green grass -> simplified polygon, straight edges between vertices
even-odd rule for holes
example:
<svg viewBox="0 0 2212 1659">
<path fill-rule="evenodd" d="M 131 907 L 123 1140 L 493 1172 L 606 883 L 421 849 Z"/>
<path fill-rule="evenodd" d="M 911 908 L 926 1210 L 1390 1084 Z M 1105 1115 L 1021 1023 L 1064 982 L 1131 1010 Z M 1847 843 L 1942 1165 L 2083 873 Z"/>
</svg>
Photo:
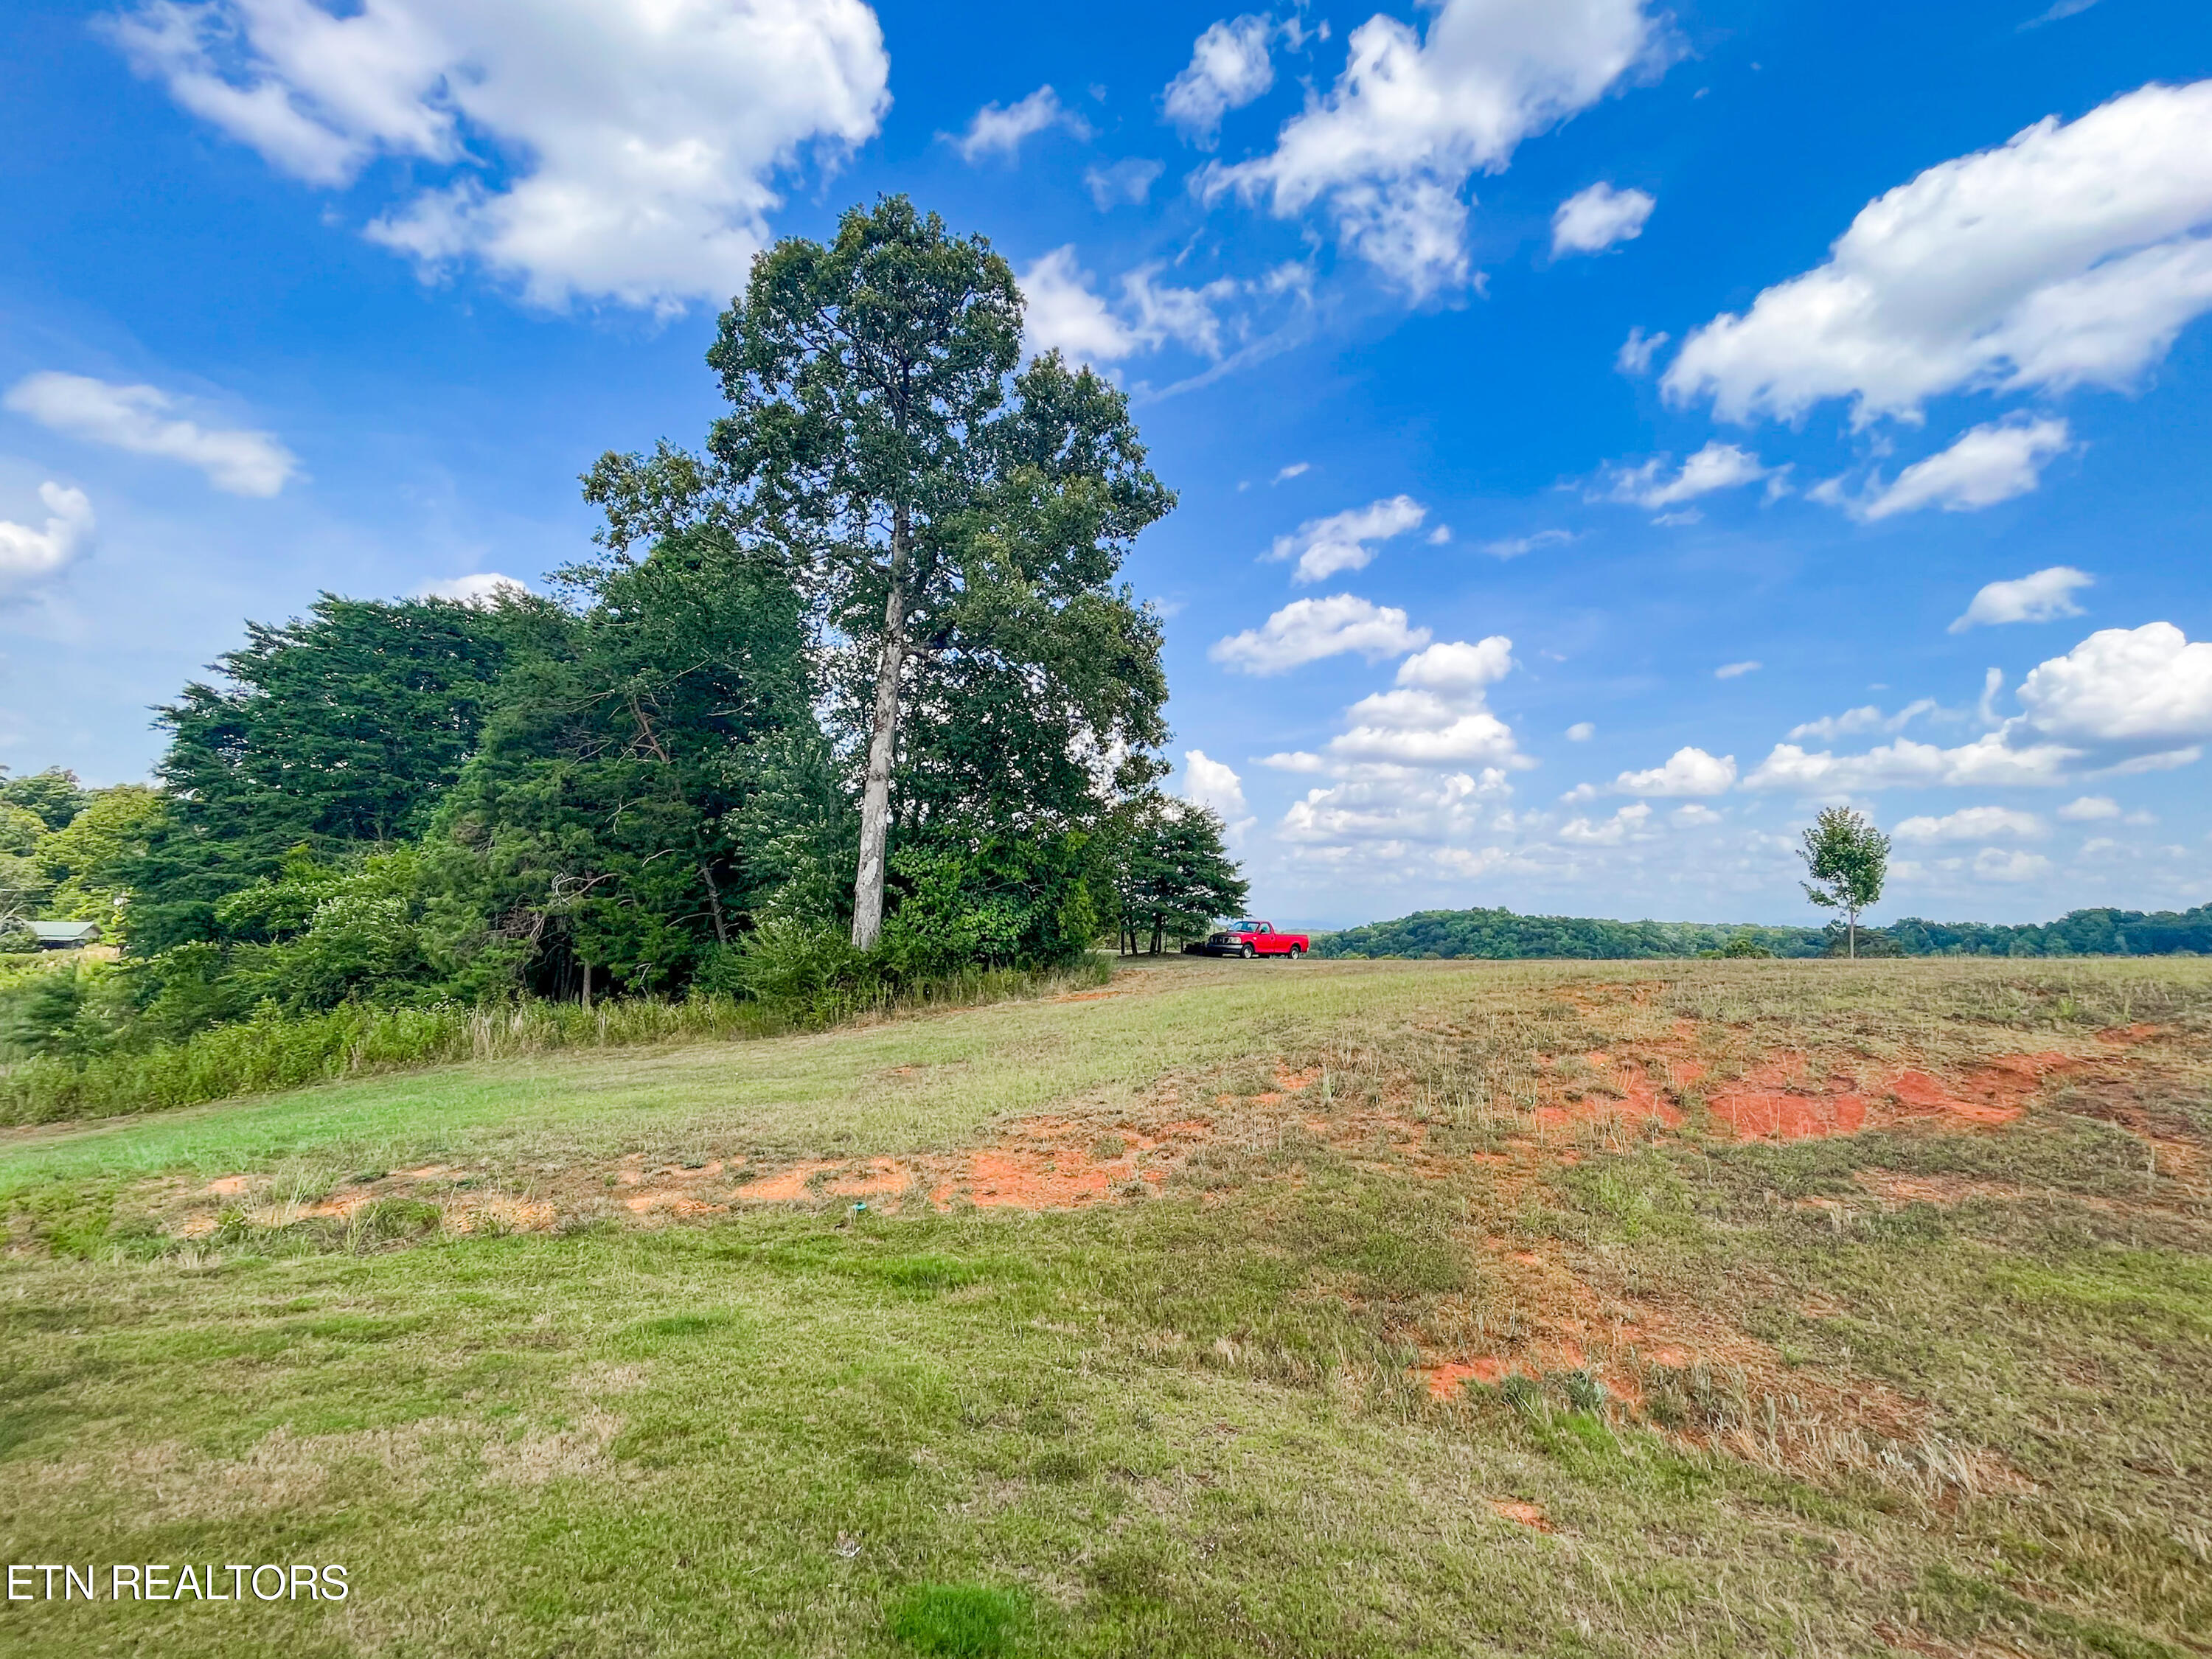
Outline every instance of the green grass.
<svg viewBox="0 0 2212 1659">
<path fill-rule="evenodd" d="M 10 1650 L 33 1653 L 563 1655 L 2188 1654 L 2212 1640 L 2212 1223 L 2201 1185 L 2147 1164 L 2130 1114 L 2194 1146 L 2212 1041 L 2212 964 L 1376 964 L 1183 966 L 1123 976 L 1116 996 L 938 1012 L 851 1031 L 456 1067 L 0 1139 L 11 1250 L 0 1268 L 0 1547 L 12 1561 L 343 1562 L 354 1588 L 343 1604 L 7 1605 Z M 581 1207 L 560 1231 L 459 1237 L 438 1224 L 439 1194 L 400 1199 L 370 1231 L 234 1218 L 191 1250 L 161 1231 L 177 1194 L 234 1173 L 311 1193 L 434 1158 L 509 1183 L 532 1170 L 572 1193 L 608 1160 L 941 1153 L 1041 1111 L 1114 1128 L 1202 1114 L 1218 1125 L 1206 1157 L 1143 1201 L 1044 1214 L 773 1206 L 655 1228 Z M 2151 1020 L 2170 1036 L 2076 1075 L 2018 1122 L 1989 1134 L 1903 1129 L 1784 1146 L 1571 1136 L 1533 1182 L 1474 1155 L 1513 1143 L 1557 1056 L 1671 1040 L 1680 1018 L 1718 1059 L 1760 1044 L 1958 1066 L 2006 1052 L 2104 1053 L 2099 1029 Z M 1626 1410 L 1617 1362 L 1431 1400 L 1415 1361 L 1548 1313 L 1534 1275 L 1558 1269 L 1598 1293 L 1725 1328 L 1764 1367 L 1644 1368 L 1676 1425 Z M 1932 1206 L 1876 1203 L 1852 1178 L 1866 1170 L 2002 1184 L 2009 1196 Z M 1902 1401 L 1911 1431 L 1891 1437 L 1851 1401 Z M 1283 1066 L 1323 1074 L 1288 1103 L 1266 1104 Z M 1549 1534 L 1503 1517 L 1493 1502 L 1537 1505 Z"/>
</svg>

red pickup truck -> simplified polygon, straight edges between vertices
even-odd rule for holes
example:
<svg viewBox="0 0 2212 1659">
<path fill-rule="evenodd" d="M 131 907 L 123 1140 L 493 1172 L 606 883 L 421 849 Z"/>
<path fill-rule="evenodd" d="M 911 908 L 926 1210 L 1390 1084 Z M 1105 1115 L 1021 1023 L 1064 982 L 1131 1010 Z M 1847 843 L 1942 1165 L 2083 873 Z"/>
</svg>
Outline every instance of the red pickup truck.
<svg viewBox="0 0 2212 1659">
<path fill-rule="evenodd" d="M 1274 956 L 1296 960 L 1306 954 L 1311 946 L 1308 934 L 1278 933 L 1270 922 L 1248 920 L 1237 921 L 1231 927 L 1212 933 L 1206 940 L 1184 945 L 1184 953 L 1249 958 L 1260 956 Z"/>
</svg>

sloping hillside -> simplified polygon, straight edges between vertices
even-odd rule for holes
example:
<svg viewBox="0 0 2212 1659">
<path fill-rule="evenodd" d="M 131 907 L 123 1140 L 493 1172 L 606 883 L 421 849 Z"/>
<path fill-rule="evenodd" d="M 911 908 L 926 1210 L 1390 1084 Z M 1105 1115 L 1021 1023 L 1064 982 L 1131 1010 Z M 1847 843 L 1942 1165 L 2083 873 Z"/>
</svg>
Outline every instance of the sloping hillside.
<svg viewBox="0 0 2212 1659">
<path fill-rule="evenodd" d="M 736 1654 L 2188 1653 L 2211 1630 L 2212 963 L 1723 963 L 1622 965 L 1171 962 L 1121 972 L 1106 988 L 819 1034 L 463 1066 L 95 1125 L 1 1134 L 0 1460 L 10 1560 L 171 1565 L 342 1564 L 346 1600 L 112 1601 L 22 1601 L 7 1615 L 25 1653 Z"/>
</svg>

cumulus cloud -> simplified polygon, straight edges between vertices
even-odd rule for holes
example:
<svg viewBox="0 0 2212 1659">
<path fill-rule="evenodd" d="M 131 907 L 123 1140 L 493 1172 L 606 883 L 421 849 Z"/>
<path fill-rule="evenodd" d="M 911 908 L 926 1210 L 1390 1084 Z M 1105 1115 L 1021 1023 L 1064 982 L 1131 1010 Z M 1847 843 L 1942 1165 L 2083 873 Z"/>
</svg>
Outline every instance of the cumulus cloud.
<svg viewBox="0 0 2212 1659">
<path fill-rule="evenodd" d="M 1869 705 L 1850 709 L 1838 715 L 1826 716 L 1793 726 L 1786 735 L 1793 742 L 1808 738 L 1831 742 L 1838 738 L 1875 732 L 1891 734 L 1902 730 L 1915 719 L 1935 711 L 1938 706 L 1934 699 L 1923 698 L 1911 702 L 1893 715 L 1885 715 L 1878 706 Z"/>
<path fill-rule="evenodd" d="M 1562 825 L 1558 833 L 1559 840 L 1574 846 L 1613 847 L 1646 835 L 1653 811 L 1647 803 L 1639 802 L 1621 807 L 1610 818 L 1594 824 L 1588 817 L 1577 817 Z"/>
<path fill-rule="evenodd" d="M 1755 456 L 1738 446 L 1711 441 L 1684 461 L 1679 470 L 1668 472 L 1668 458 L 1656 457 L 1635 468 L 1620 466 L 1608 470 L 1606 497 L 1655 510 L 1676 506 L 1716 492 L 1779 477 L 1784 469 L 1765 467 Z"/>
<path fill-rule="evenodd" d="M 2040 880 L 2049 876 L 2053 867 L 2050 860 L 2043 855 L 2022 851 L 1984 848 L 1976 855 L 1972 866 L 1972 875 L 1982 880 L 2015 883 Z"/>
<path fill-rule="evenodd" d="M 1615 244 L 1638 237 L 1656 204 L 1655 198 L 1640 190 L 1617 191 L 1609 184 L 1601 181 L 1563 202 L 1553 216 L 1552 252 L 1554 258 L 1579 253 L 1596 253 Z"/>
<path fill-rule="evenodd" d="M 1518 753 L 1512 732 L 1486 705 L 1486 687 L 1510 672 L 1511 641 L 1504 636 L 1490 636 L 1477 643 L 1441 641 L 1407 659 L 1397 672 L 1395 689 L 1362 698 L 1347 710 L 1347 729 L 1329 741 L 1328 754 L 1340 762 L 1382 763 L 1420 767 L 1475 764 L 1504 769 L 1532 764 Z"/>
<path fill-rule="evenodd" d="M 1151 187 L 1164 169 L 1163 163 L 1154 160 L 1130 157 L 1103 167 L 1095 166 L 1086 168 L 1083 178 L 1098 210 L 1103 213 L 1118 205 L 1140 205 L 1147 200 Z"/>
<path fill-rule="evenodd" d="M 2100 629 L 2063 656 L 2046 660 L 2030 672 L 2017 692 L 2027 725 L 2052 739 L 2103 749 L 2173 752 L 2212 737 L 2212 642 L 2189 641 L 2180 629 L 2166 622 L 2153 622 L 2134 629 Z"/>
<path fill-rule="evenodd" d="M 1588 721 L 1579 721 L 1567 728 L 1565 734 L 1571 742 L 1586 742 L 1594 738 L 1595 732 L 1594 723 Z"/>
<path fill-rule="evenodd" d="M 49 514 L 42 528 L 0 520 L 0 596 L 22 591 L 70 564 L 89 545 L 95 522 L 88 497 L 81 490 L 49 481 L 41 484 L 39 494 Z"/>
<path fill-rule="evenodd" d="M 216 488 L 237 495 L 274 496 L 297 471 L 297 459 L 271 434 L 253 430 L 211 428 L 172 414 L 175 400 L 150 385 L 117 385 L 89 377 L 46 371 L 25 377 L 6 393 L 5 407 L 70 435 L 133 453 L 177 460 L 200 469 Z"/>
<path fill-rule="evenodd" d="M 1120 300 L 1113 304 L 1095 289 L 1070 245 L 1049 252 L 1019 276 L 1025 306 L 1025 346 L 1032 354 L 1058 349 L 1076 362 L 1105 365 L 1175 342 L 1211 358 L 1220 356 L 1222 324 L 1217 307 L 1234 295 L 1238 285 L 1226 278 L 1195 289 L 1158 283 L 1158 264 L 1143 266 L 1121 276 Z"/>
<path fill-rule="evenodd" d="M 2071 567 L 2059 566 L 2040 570 L 2021 578 L 1989 583 L 1978 591 L 1966 611 L 1951 623 L 1948 631 L 1959 635 L 1975 626 L 2043 622 L 2083 615 L 2081 608 L 2072 601 L 2075 590 L 2093 585 L 2095 578 Z"/>
<path fill-rule="evenodd" d="M 1699 748 L 1684 745 L 1661 767 L 1621 772 L 1609 787 L 1608 793 L 1662 797 L 1709 797 L 1726 793 L 1735 783 L 1738 770 L 1734 756 L 1716 757 Z"/>
<path fill-rule="evenodd" d="M 2063 821 L 2076 823 L 2095 822 L 2118 818 L 2122 810 L 2114 799 L 2106 796 L 2082 796 L 2057 809 L 2057 816 Z"/>
<path fill-rule="evenodd" d="M 1640 377 L 1649 373 L 1655 356 L 1672 337 L 1664 331 L 1647 335 L 1640 326 L 1634 326 L 1615 357 L 1616 368 L 1621 373 L 1634 377 Z"/>
<path fill-rule="evenodd" d="M 1992 805 L 1962 808 L 1941 817 L 1915 816 L 1898 823 L 1892 833 L 1896 841 L 1911 845 L 1964 842 L 1984 842 L 2004 835 L 2033 839 L 2046 833 L 2043 821 L 2033 813 Z"/>
<path fill-rule="evenodd" d="M 372 238 L 432 264 L 471 258 L 520 283 L 529 301 L 557 307 L 580 296 L 666 311 L 736 291 L 769 234 L 768 215 L 782 202 L 775 181 L 813 155 L 827 161 L 873 135 L 888 105 L 888 61 L 876 15 L 860 0 L 379 0 L 338 13 L 306 0 L 149 0 L 106 26 L 139 73 L 162 82 L 181 106 L 257 150 L 277 169 L 319 186 L 344 185 L 380 156 L 444 171 L 444 177 L 368 227 Z"/>
<path fill-rule="evenodd" d="M 1666 30 L 1640 0 L 1443 0 L 1423 36 L 1404 21 L 1378 14 L 1351 33 L 1346 65 L 1333 88 L 1282 127 L 1273 151 L 1237 166 L 1211 165 L 1196 181 L 1208 200 L 1233 191 L 1288 219 L 1324 205 L 1341 242 L 1417 299 L 1468 280 L 1464 187 L 1474 172 L 1502 170 L 1522 140 L 1570 118 L 1663 57 Z"/>
<path fill-rule="evenodd" d="M 1673 810 L 1668 815 L 1669 820 L 1680 828 L 1707 827 L 1724 821 L 1723 813 L 1695 802 L 1690 802 Z"/>
<path fill-rule="evenodd" d="M 1362 569 L 1374 559 L 1377 544 L 1419 527 L 1426 518 L 1426 509 L 1409 496 L 1402 495 L 1373 502 L 1366 507 L 1306 521 L 1293 534 L 1276 538 L 1268 557 L 1276 561 L 1296 560 L 1293 579 L 1303 583 L 1321 580 L 1342 571 Z"/>
<path fill-rule="evenodd" d="M 2182 326 L 2212 305 L 2212 80 L 2179 87 L 2154 84 L 2118 97 L 2069 125 L 2051 117 L 2021 132 L 2004 146 L 1935 166 L 1869 204 L 1833 246 L 1824 265 L 1762 292 L 1745 314 L 1725 313 L 1692 333 L 1664 377 L 1665 392 L 1677 403 L 1709 397 L 1723 419 L 1795 418 L 1825 399 L 1850 398 L 1859 424 L 1886 415 L 1917 420 L 1927 398 L 1964 389 L 2057 390 L 2084 384 L 2125 387 L 2165 356 Z"/>
<path fill-rule="evenodd" d="M 426 582 L 415 590 L 414 598 L 452 600 L 474 605 L 488 605 L 503 595 L 525 596 L 528 591 L 526 584 L 516 579 L 495 572 L 483 572 Z"/>
<path fill-rule="evenodd" d="M 1339 653 L 1357 653 L 1373 661 L 1421 649 L 1431 640 L 1430 629 L 1410 626 L 1406 611 L 1377 605 L 1354 595 L 1297 600 L 1273 613 L 1260 629 L 1249 629 L 1217 641 L 1208 653 L 1213 661 L 1256 675 L 1272 675 Z"/>
<path fill-rule="evenodd" d="M 1395 769 L 1371 772 L 1316 787 L 1291 805 L 1279 827 L 1280 838 L 1307 854 L 1327 857 L 1363 854 L 1388 865 L 1401 865 L 1413 848 L 1452 851 L 1449 844 L 1475 834 L 1486 811 L 1511 794 L 1503 769 L 1431 772 Z"/>
<path fill-rule="evenodd" d="M 973 117 L 966 131 L 951 141 L 963 160 L 972 164 L 994 155 L 1006 161 L 1013 159 L 1026 139 L 1055 127 L 1064 128 L 1080 138 L 1089 137 L 1090 128 L 1079 115 L 1063 106 L 1054 88 L 1048 84 L 1008 106 L 986 103 Z"/>
<path fill-rule="evenodd" d="M 1878 479 L 1859 497 L 1845 496 L 1837 479 L 1812 491 L 1814 499 L 1842 506 L 1861 520 L 1874 521 L 1934 506 L 1950 512 L 1977 511 L 2036 490 L 2047 463 L 2072 447 L 2069 428 L 2063 419 L 1993 422 L 1973 428 L 1943 451 L 1905 468 L 1893 483 L 1883 486 Z"/>
<path fill-rule="evenodd" d="M 1227 111 L 1245 106 L 1264 94 L 1274 82 L 1269 43 L 1274 28 L 1268 16 L 1247 15 L 1212 23 L 1195 41 L 1191 63 L 1164 89 L 1163 106 L 1167 117 L 1188 140 L 1210 150 L 1217 140 L 1220 124 Z"/>
<path fill-rule="evenodd" d="M 1742 782 L 1748 790 L 1791 790 L 1808 795 L 1833 796 L 1904 787 L 2030 787 L 2058 784 L 2081 757 L 2081 751 L 2059 744 L 2030 741 L 2015 745 L 2001 732 L 1990 733 L 1971 744 L 1948 749 L 1903 738 L 1857 756 L 1838 756 L 1828 751 L 1809 751 L 1795 744 L 1780 744 Z"/>
<path fill-rule="evenodd" d="M 1509 560 L 1551 547 L 1566 544 L 1575 540 L 1574 533 L 1554 527 L 1525 536 L 1481 544 L 1480 550 L 1494 557 Z"/>
<path fill-rule="evenodd" d="M 1239 775 L 1226 763 L 1211 759 L 1203 750 L 1194 749 L 1184 752 L 1185 769 L 1182 793 L 1185 799 L 1213 811 L 1222 821 L 1232 842 L 1240 840 L 1255 821 L 1249 812 Z"/>
</svg>

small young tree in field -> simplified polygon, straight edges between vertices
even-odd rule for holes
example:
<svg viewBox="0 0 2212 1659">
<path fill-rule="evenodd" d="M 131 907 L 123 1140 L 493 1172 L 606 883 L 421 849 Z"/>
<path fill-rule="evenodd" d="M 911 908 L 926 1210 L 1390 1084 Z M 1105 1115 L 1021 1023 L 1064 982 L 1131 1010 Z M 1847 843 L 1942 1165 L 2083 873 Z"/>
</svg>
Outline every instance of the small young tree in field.
<svg viewBox="0 0 2212 1659">
<path fill-rule="evenodd" d="M 1856 922 L 1861 913 L 1878 902 L 1884 886 L 1890 841 L 1864 816 L 1847 807 L 1823 809 L 1814 825 L 1803 830 L 1800 854 L 1813 879 L 1802 884 L 1808 899 L 1819 907 L 1843 910 L 1847 923 L 1850 957 L 1856 958 Z"/>
</svg>

